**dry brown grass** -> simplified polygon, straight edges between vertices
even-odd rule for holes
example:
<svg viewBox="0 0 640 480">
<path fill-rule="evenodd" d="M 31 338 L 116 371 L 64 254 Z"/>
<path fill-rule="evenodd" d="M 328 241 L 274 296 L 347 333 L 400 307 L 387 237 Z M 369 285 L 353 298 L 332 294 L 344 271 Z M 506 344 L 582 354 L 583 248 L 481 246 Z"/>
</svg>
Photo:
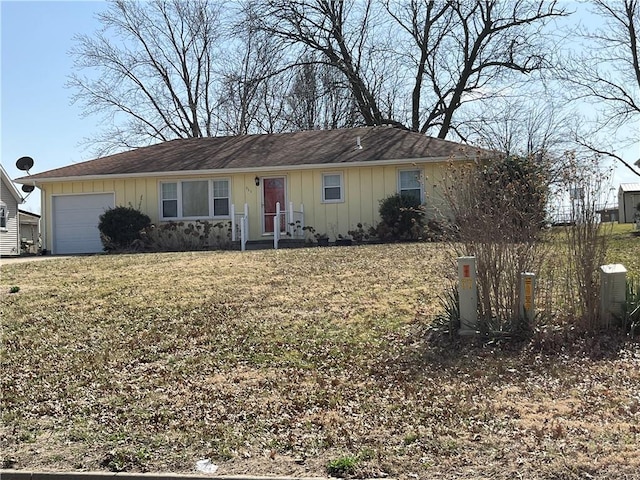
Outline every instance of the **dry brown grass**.
<svg viewBox="0 0 640 480">
<path fill-rule="evenodd" d="M 426 321 L 438 311 L 438 298 L 445 286 L 451 260 L 439 244 L 410 244 L 250 252 L 205 252 L 83 257 L 2 267 L 0 308 L 2 316 L 2 463 L 24 469 L 164 471 L 189 472 L 200 458 L 211 458 L 223 474 L 326 475 L 326 463 L 345 455 L 356 456 L 359 475 L 405 478 L 581 478 L 586 474 L 599 478 L 636 478 L 640 467 L 640 349 L 637 343 L 597 342 L 546 355 L 530 345 L 515 349 L 500 349 L 490 345 L 449 345 L 431 341 L 426 332 Z M 7 293 L 11 285 L 21 286 L 18 294 Z"/>
</svg>

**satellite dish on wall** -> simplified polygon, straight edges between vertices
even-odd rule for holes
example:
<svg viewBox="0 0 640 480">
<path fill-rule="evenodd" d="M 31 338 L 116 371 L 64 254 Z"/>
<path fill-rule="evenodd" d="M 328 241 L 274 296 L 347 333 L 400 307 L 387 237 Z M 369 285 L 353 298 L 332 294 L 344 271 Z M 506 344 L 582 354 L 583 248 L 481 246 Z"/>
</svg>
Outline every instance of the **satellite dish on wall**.
<svg viewBox="0 0 640 480">
<path fill-rule="evenodd" d="M 16 161 L 16 168 L 23 171 L 27 171 L 32 168 L 34 164 L 34 160 L 31 157 L 27 156 L 23 156 Z"/>
<path fill-rule="evenodd" d="M 23 192 L 28 193 L 32 193 L 30 192 L 34 191 L 35 187 L 34 185 L 30 185 L 24 184 L 21 188 Z"/>
</svg>

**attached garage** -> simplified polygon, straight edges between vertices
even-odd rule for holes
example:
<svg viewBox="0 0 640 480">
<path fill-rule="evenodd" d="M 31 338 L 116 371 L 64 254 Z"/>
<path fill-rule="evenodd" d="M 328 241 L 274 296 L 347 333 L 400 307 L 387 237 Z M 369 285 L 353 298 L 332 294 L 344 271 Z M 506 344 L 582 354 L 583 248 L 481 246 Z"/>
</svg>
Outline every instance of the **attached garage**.
<svg viewBox="0 0 640 480">
<path fill-rule="evenodd" d="M 103 250 L 98 228 L 99 216 L 109 208 L 114 208 L 114 193 L 101 194 L 56 195 L 52 197 L 53 241 L 53 254 L 74 254 L 97 253 Z"/>
</svg>

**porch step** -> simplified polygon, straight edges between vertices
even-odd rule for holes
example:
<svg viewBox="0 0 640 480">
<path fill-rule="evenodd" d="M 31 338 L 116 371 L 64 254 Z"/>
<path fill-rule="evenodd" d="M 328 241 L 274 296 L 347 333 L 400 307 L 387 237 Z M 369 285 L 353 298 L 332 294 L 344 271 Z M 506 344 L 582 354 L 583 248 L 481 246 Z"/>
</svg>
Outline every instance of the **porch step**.
<svg viewBox="0 0 640 480">
<path fill-rule="evenodd" d="M 273 249 L 273 239 L 265 239 L 263 240 L 259 240 L 247 241 L 246 246 L 246 250 L 254 250 Z M 290 248 L 300 248 L 309 247 L 310 245 L 305 242 L 304 239 L 296 239 L 284 238 L 279 241 L 279 249 Z M 234 241 L 232 244 L 232 250 L 239 250 L 241 249 L 239 241 Z"/>
</svg>

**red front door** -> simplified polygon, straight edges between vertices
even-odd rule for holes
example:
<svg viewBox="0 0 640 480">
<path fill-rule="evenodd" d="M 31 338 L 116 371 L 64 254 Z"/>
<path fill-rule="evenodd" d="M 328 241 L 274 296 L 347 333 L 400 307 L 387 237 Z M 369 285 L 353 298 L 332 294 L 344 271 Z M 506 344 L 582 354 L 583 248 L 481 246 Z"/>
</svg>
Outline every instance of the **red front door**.
<svg viewBox="0 0 640 480">
<path fill-rule="evenodd" d="M 263 178 L 263 215 L 264 233 L 274 233 L 274 217 L 276 213 L 276 203 L 280 202 L 280 209 L 283 215 L 281 215 L 280 230 L 284 231 L 286 227 L 284 212 L 286 208 L 285 203 L 285 177 L 278 177 L 274 178 Z"/>
</svg>

